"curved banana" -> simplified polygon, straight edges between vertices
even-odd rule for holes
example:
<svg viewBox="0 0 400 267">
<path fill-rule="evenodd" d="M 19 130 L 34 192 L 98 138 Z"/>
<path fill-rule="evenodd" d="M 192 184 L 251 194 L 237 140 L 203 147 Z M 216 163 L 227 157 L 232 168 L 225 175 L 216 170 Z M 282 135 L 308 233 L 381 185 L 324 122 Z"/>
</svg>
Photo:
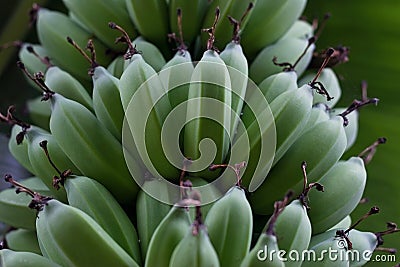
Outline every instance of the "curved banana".
<svg viewBox="0 0 400 267">
<path fill-rule="evenodd" d="M 17 229 L 6 233 L 5 237 L 6 243 L 8 248 L 14 251 L 24 251 L 33 253 L 41 255 L 41 253 L 38 242 L 36 232 L 33 230 L 21 229 Z"/>
<path fill-rule="evenodd" d="M 251 236 L 253 226 L 252 213 L 250 205 L 246 198 L 244 190 L 239 187 L 234 186 L 221 198 L 214 203 L 208 212 L 207 216 L 204 223 L 207 226 L 208 234 L 218 256 L 221 266 L 240 266 L 241 261 L 245 256 L 250 248 Z"/>
<path fill-rule="evenodd" d="M 345 130 L 347 141 L 346 151 L 350 149 L 354 144 L 356 140 L 358 134 L 359 120 L 359 111 L 355 111 L 347 115 L 348 123 L 348 125 L 346 125 Z M 336 107 L 330 110 L 330 114 L 331 116 L 335 116 L 340 114 L 346 110 L 346 108 L 342 108 Z"/>
<path fill-rule="evenodd" d="M 28 108 L 29 117 L 34 124 L 43 129 L 47 131 L 49 131 L 49 122 L 51 113 L 51 109 L 50 104 L 41 100 L 41 96 L 29 100 L 26 102 L 27 110 Z"/>
<path fill-rule="evenodd" d="M 287 91 L 298 89 L 297 80 L 297 75 L 295 71 L 283 71 L 276 74 L 271 75 L 264 79 L 258 86 L 264 95 L 269 104 L 276 98 L 283 93 Z"/>
<path fill-rule="evenodd" d="M 6 267 L 16 267 L 14 266 L 23 267 L 62 267 L 55 263 L 44 257 L 34 253 L 28 252 L 18 252 L 7 249 L 2 249 L 0 252 L 0 262 L 1 266 Z"/>
<path fill-rule="evenodd" d="M 8 145 L 8 148 L 13 157 L 27 170 L 31 173 L 35 173 L 31 163 L 29 159 L 28 150 L 28 141 L 23 138 L 22 142 L 19 142 L 19 139 L 20 133 L 24 131 L 23 127 L 22 127 L 18 125 L 13 125 L 11 129 L 11 133 Z"/>
</svg>

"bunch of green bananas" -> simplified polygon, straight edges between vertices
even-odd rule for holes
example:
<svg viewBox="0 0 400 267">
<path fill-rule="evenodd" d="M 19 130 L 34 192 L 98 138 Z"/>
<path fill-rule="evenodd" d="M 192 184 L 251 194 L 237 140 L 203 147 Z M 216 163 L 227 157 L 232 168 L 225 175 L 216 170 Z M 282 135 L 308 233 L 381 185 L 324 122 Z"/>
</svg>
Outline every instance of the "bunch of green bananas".
<svg viewBox="0 0 400 267">
<path fill-rule="evenodd" d="M 340 84 L 329 60 L 339 55 L 332 47 L 321 54 L 315 54 L 316 25 L 300 19 L 307 0 L 166 0 L 63 0 L 69 14 L 34 5 L 31 14 L 40 44 L 23 43 L 20 47 L 18 66 L 41 95 L 28 101 L 31 123 L 25 123 L 14 116 L 14 106 L 0 114 L 0 121 L 13 125 L 8 150 L 33 177 L 19 181 L 5 173 L 5 180 L 14 187 L 0 191 L 0 221 L 11 227 L 1 241 L 0 266 L 144 266 L 148 267 L 209 266 L 362 266 L 370 258 L 313 259 L 300 256 L 314 254 L 317 258 L 329 250 L 356 253 L 372 252 L 382 245 L 384 235 L 400 231 L 393 222 L 386 231 L 374 233 L 355 230 L 350 215 L 362 198 L 367 178 L 366 165 L 385 138 L 380 138 L 358 155 L 346 160 L 341 157 L 356 141 L 358 126 L 358 109 L 368 104 L 377 104 L 378 98 L 367 98 L 365 85 L 361 100 L 355 100 L 348 108 L 335 106 L 341 95 Z M 318 71 L 304 74 L 313 58 L 319 59 L 324 58 Z M 367 214 L 377 213 L 376 207 Z"/>
</svg>

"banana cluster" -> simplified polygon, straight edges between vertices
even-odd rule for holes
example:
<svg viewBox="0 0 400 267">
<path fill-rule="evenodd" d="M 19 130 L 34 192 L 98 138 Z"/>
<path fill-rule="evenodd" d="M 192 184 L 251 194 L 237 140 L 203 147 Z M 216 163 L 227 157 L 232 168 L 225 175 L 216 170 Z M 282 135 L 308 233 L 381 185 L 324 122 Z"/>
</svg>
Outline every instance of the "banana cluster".
<svg viewBox="0 0 400 267">
<path fill-rule="evenodd" d="M 325 250 L 372 252 L 383 243 L 382 235 L 400 231 L 395 224 L 388 225 L 388 230 L 376 233 L 355 230 L 350 215 L 362 198 L 367 179 L 366 165 L 385 138 L 380 138 L 355 157 L 343 160 L 343 155 L 356 141 L 358 130 L 358 109 L 368 104 L 376 104 L 379 99 L 367 97 L 365 85 L 361 100 L 356 100 L 348 107 L 336 107 L 341 94 L 341 87 L 330 60 L 343 56 L 330 47 L 323 53 L 316 53 L 317 25 L 300 19 L 307 0 L 194 0 L 190 1 L 176 0 L 63 0 L 67 14 L 34 5 L 30 13 L 36 26 L 39 44 L 21 43 L 18 65 L 31 85 L 42 94 L 26 102 L 32 123 L 25 123 L 14 116 L 14 106 L 0 114 L 0 121 L 12 125 L 9 151 L 33 176 L 18 182 L 8 173 L 4 179 L 15 187 L 0 191 L 0 220 L 11 227 L 1 241 L 0 266 L 101 266 L 192 267 L 309 266 L 361 266 L 368 262 L 366 258 L 316 261 L 309 258 L 283 258 L 279 251 L 299 255 L 306 251 L 319 255 Z M 307 70 L 313 62 L 321 61 L 319 71 Z"/>
</svg>

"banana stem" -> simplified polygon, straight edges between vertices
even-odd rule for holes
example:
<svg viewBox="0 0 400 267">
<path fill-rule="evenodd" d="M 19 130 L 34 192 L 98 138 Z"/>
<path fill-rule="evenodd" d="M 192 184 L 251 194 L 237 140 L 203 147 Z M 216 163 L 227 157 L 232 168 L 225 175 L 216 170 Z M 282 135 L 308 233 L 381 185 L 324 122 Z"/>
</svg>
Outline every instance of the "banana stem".
<svg viewBox="0 0 400 267">
<path fill-rule="evenodd" d="M 215 18 L 213 24 L 211 28 L 203 29 L 202 30 L 203 32 L 207 32 L 209 34 L 209 38 L 207 42 L 207 50 L 213 50 L 217 52 L 218 52 L 218 49 L 214 46 L 215 40 L 215 33 L 216 25 L 219 19 L 220 15 L 220 10 L 218 6 L 216 9 L 215 16 Z"/>
<path fill-rule="evenodd" d="M 281 214 L 291 198 L 293 194 L 293 191 L 290 191 L 285 195 L 283 200 L 274 202 L 274 211 L 271 217 L 269 222 L 265 233 L 268 235 L 275 235 L 275 230 L 274 230 L 276 222 L 280 214 Z"/>
<path fill-rule="evenodd" d="M 122 27 L 113 22 L 109 22 L 108 26 L 112 29 L 114 29 L 122 33 L 122 34 L 123 35 L 116 39 L 115 43 L 126 43 L 128 46 L 128 50 L 124 55 L 124 60 L 131 59 L 133 55 L 137 54 L 141 54 L 140 53 L 132 43 L 128 34 Z"/>
<path fill-rule="evenodd" d="M 360 153 L 359 152 L 358 157 L 362 158 L 364 162 L 364 164 L 368 164 L 372 159 L 376 152 L 377 148 L 380 144 L 385 144 L 387 140 L 385 137 L 380 137 L 371 145 L 369 146 Z"/>
<path fill-rule="evenodd" d="M 30 125 L 22 121 L 17 118 L 12 114 L 15 110 L 15 106 L 11 105 L 7 110 L 7 114 L 5 115 L 4 116 L 1 112 L 0 115 L 0 122 L 2 122 L 6 123 L 10 125 L 18 125 L 22 128 L 21 132 L 16 135 L 16 140 L 17 144 L 21 144 L 27 131 L 30 127 Z"/>
<path fill-rule="evenodd" d="M 375 214 L 379 213 L 380 209 L 378 208 L 380 207 L 374 206 L 365 214 L 352 225 L 346 230 L 345 229 L 344 234 L 347 234 L 353 229 L 357 226 L 363 221 L 370 216 Z"/>
<path fill-rule="evenodd" d="M 34 50 L 33 46 L 30 45 L 26 47 L 27 51 L 37 57 L 41 62 L 47 66 L 47 68 L 54 66 L 50 61 L 50 58 L 46 56 L 47 57 L 42 57 Z"/>
</svg>

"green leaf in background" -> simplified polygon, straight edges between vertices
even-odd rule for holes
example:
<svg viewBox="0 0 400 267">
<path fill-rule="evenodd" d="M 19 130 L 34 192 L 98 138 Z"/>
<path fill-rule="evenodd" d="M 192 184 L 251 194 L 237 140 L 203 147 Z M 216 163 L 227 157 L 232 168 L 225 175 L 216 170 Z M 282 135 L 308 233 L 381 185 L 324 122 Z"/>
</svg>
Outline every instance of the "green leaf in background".
<svg viewBox="0 0 400 267">
<path fill-rule="evenodd" d="M 360 123 L 359 136 L 355 145 L 345 156 L 345 159 L 360 152 L 379 137 L 385 136 L 388 140 L 386 144 L 380 146 L 374 158 L 367 167 L 368 173 L 368 181 L 365 196 L 369 199 L 368 203 L 360 205 L 352 216 L 354 221 L 368 211 L 371 206 L 375 205 L 379 206 L 381 210 L 380 214 L 371 217 L 360 225 L 358 229 L 376 232 L 385 230 L 387 221 L 392 221 L 400 225 L 400 203 L 399 199 L 400 183 L 400 102 L 398 81 L 400 69 L 400 1 L 392 0 L 375 1 L 371 0 L 355 1 L 338 0 L 334 1 L 322 0 L 318 1 L 309 1 L 306 14 L 310 20 L 315 17 L 322 18 L 327 11 L 332 15 L 317 45 L 320 49 L 341 44 L 350 47 L 350 61 L 337 67 L 336 70 L 342 78 L 341 83 L 343 92 L 343 96 L 338 106 L 349 105 L 354 98 L 360 98 L 360 80 L 368 80 L 368 96 L 381 99 L 377 107 L 372 106 L 366 107 L 360 111 Z M 400 252 L 400 234 L 398 233 L 384 238 L 385 242 L 384 247 L 396 248 Z M 367 266 L 392 266 L 400 261 L 400 256 L 396 254 L 397 262 L 370 262 Z"/>
</svg>

